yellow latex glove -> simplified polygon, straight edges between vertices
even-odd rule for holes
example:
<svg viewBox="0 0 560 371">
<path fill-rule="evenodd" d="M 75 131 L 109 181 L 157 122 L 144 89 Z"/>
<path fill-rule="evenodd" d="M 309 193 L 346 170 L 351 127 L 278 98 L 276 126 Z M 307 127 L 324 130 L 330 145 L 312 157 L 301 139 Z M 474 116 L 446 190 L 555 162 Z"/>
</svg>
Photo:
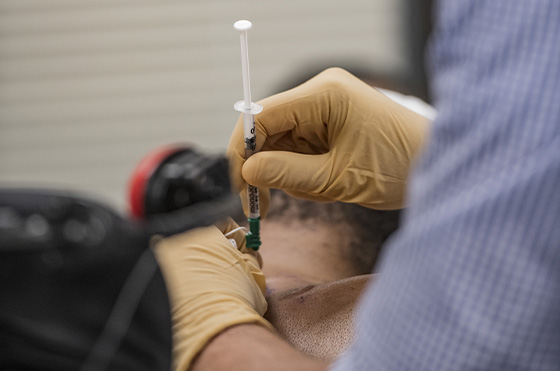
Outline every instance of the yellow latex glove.
<svg viewBox="0 0 560 371">
<path fill-rule="evenodd" d="M 242 117 L 238 121 L 229 143 L 230 174 L 234 190 L 240 191 L 245 209 L 247 203 L 244 189 L 247 181 L 261 190 L 261 214 L 266 214 L 269 199 L 268 188 L 280 188 L 293 196 L 316 201 L 343 201 L 377 209 L 395 209 L 404 207 L 405 189 L 412 162 L 421 149 L 428 129 L 428 120 L 393 101 L 344 70 L 332 67 L 298 87 L 265 99 L 259 103 L 263 105 L 263 112 L 255 116 L 257 153 L 245 162 Z"/>
<path fill-rule="evenodd" d="M 223 235 L 239 226 L 230 219 L 215 227 L 201 228 L 161 240 L 155 247 L 156 256 L 162 270 L 170 297 L 173 326 L 173 344 L 174 370 L 188 370 L 194 358 L 214 336 L 229 327 L 243 323 L 259 323 L 272 329 L 271 325 L 262 316 L 268 307 L 264 297 L 265 285 L 265 278 L 260 269 L 259 259 L 255 252 L 245 247 L 245 233 L 240 230 L 227 238 Z M 233 247 L 230 238 L 235 239 L 238 248 Z"/>
</svg>

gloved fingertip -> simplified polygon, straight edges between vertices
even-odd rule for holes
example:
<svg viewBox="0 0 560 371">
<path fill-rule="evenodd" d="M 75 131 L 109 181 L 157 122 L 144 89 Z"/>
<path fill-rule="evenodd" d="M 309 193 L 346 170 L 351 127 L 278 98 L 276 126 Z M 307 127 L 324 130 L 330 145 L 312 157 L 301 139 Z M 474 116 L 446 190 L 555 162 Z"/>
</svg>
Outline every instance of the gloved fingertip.
<svg viewBox="0 0 560 371">
<path fill-rule="evenodd" d="M 284 156 L 286 155 L 282 152 L 268 151 L 254 154 L 244 162 L 241 172 L 243 178 L 247 183 L 260 188 L 269 188 L 274 187 L 275 183 L 282 180 L 278 177 L 285 172 L 284 168 L 288 165 Z"/>
<path fill-rule="evenodd" d="M 241 169 L 241 173 L 243 180 L 250 184 L 258 186 L 259 175 L 261 162 L 260 160 L 262 156 L 258 153 L 252 156 L 247 160 L 246 160 Z"/>
<path fill-rule="evenodd" d="M 225 234 L 234 229 L 238 228 L 240 226 L 230 217 L 226 217 L 226 218 L 219 220 L 213 224 L 223 233 L 224 234 Z"/>
</svg>

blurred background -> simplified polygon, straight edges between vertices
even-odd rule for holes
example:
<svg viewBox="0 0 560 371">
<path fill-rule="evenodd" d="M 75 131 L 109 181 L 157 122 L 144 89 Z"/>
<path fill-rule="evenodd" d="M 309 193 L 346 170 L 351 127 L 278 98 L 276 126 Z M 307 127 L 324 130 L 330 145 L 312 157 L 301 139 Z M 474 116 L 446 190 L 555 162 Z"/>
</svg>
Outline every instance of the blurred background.
<svg viewBox="0 0 560 371">
<path fill-rule="evenodd" d="M 238 115 L 232 105 L 243 98 L 239 35 L 232 27 L 235 20 L 246 19 L 253 21 L 253 29 L 248 33 L 252 96 L 255 101 L 292 86 L 328 67 L 339 66 L 381 85 L 428 99 L 422 52 L 429 29 L 430 0 L 282 0 L 196 0 L 174 1 L 148 0 L 1 0 L 0 5 L 0 186 L 39 186 L 78 190 L 94 196 L 125 212 L 127 181 L 136 164 L 151 150 L 166 143 L 189 142 L 205 153 L 223 153 Z"/>
</svg>

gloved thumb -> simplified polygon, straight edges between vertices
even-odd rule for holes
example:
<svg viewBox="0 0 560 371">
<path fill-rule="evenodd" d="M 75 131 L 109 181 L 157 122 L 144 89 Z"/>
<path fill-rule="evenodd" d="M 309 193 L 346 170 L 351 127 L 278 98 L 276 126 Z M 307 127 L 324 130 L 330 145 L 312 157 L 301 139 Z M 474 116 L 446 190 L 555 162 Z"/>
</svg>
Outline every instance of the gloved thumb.
<svg viewBox="0 0 560 371">
<path fill-rule="evenodd" d="M 331 157 L 329 153 L 315 155 L 301 154 L 292 152 L 280 151 L 264 151 L 252 155 L 245 163 L 242 168 L 242 176 L 248 183 L 260 188 L 260 187 L 281 189 L 287 191 L 295 191 L 302 195 L 308 193 L 307 199 L 318 200 L 324 201 L 328 199 L 328 191 L 332 166 L 331 161 Z"/>
</svg>

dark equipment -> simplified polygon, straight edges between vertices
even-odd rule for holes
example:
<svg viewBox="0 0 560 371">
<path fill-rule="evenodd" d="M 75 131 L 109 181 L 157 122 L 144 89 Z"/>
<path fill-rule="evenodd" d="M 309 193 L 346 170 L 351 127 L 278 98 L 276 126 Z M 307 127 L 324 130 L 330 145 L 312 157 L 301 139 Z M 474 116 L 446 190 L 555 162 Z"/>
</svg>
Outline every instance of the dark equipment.
<svg viewBox="0 0 560 371">
<path fill-rule="evenodd" d="M 182 144 L 177 144 L 156 149 L 145 157 L 138 165 L 134 171 L 129 184 L 129 203 L 132 217 L 144 221 L 144 226 L 148 234 L 156 234 L 169 235 L 197 227 L 211 224 L 217 220 L 226 216 L 239 215 L 241 208 L 239 197 L 231 193 L 228 171 L 228 162 L 223 156 L 215 156 L 201 155 L 190 146 Z"/>
<path fill-rule="evenodd" d="M 199 155 L 187 146 L 173 146 L 153 153 L 144 160 L 132 176 L 131 189 L 137 186 L 137 192 L 131 195 L 133 218 L 122 217 L 103 204 L 74 193 L 46 190 L 0 188 L 0 370 L 171 370 L 171 323 L 168 297 L 161 272 L 149 247 L 151 237 L 155 234 L 169 235 L 212 223 L 219 219 L 240 212 L 239 199 L 230 193 L 225 158 Z"/>
</svg>

